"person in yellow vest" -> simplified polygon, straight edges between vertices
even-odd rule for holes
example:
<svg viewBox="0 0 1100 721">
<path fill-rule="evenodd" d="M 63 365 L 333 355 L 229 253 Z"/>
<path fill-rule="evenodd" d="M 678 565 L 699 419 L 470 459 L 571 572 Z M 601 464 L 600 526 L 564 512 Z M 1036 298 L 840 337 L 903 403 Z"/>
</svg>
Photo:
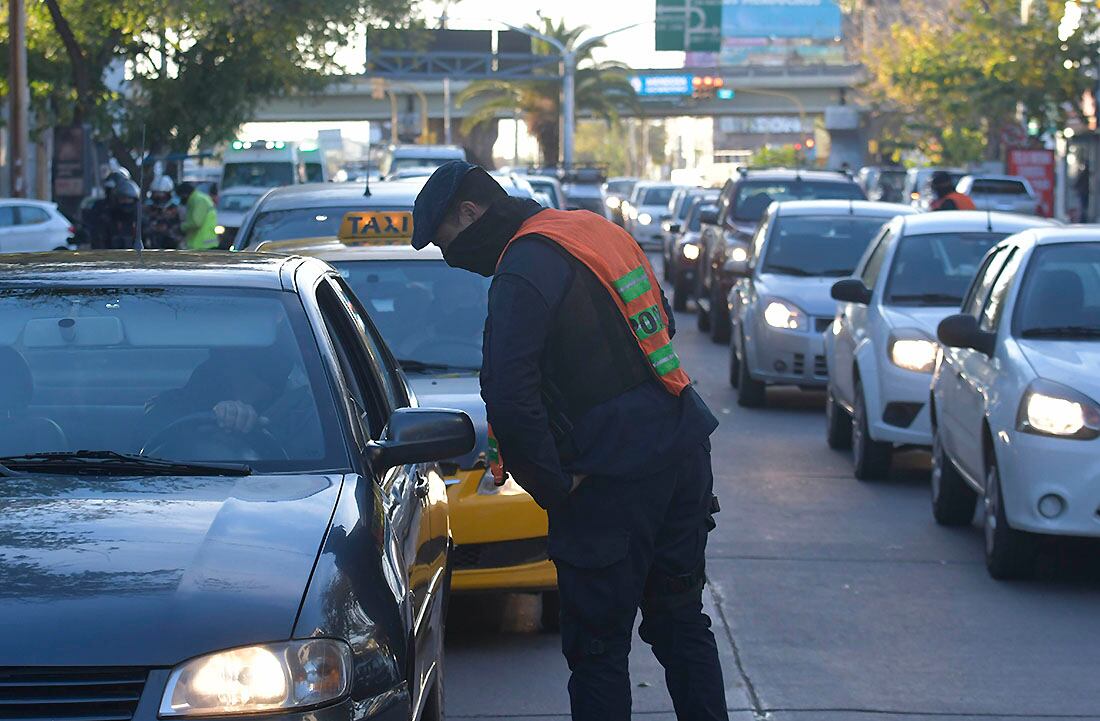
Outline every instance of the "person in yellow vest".
<svg viewBox="0 0 1100 721">
<path fill-rule="evenodd" d="M 197 189 L 190 182 L 183 182 L 176 187 L 177 193 L 185 209 L 185 214 L 181 226 L 184 237 L 181 249 L 192 250 L 205 250 L 218 248 L 218 240 L 216 231 L 217 221 L 216 208 L 210 196 Z"/>
<path fill-rule="evenodd" d="M 436 170 L 414 202 L 413 247 L 439 246 L 449 266 L 491 277 L 480 380 L 491 432 L 489 455 L 502 483 L 504 469 L 549 513 L 548 553 L 558 571 L 562 648 L 572 674 L 568 687 L 573 720 L 628 721 L 632 709 L 627 657 L 639 607 L 643 617 L 640 633 L 665 668 L 668 687 L 679 720 L 728 719 L 720 663 L 709 620 L 702 607 L 706 540 L 716 512 L 709 439 L 718 422 L 693 388 L 672 343 L 675 320 L 646 256 L 622 228 L 591 212 L 544 209 L 535 201 L 511 198 L 483 168 L 453 160 Z"/>
</svg>

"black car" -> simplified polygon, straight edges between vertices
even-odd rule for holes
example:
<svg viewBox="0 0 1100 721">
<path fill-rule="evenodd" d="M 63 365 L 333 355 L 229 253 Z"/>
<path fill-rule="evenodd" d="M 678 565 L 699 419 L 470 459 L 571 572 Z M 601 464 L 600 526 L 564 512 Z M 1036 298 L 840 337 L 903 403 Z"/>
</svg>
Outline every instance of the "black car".
<svg viewBox="0 0 1100 721">
<path fill-rule="evenodd" d="M 0 586 L 0 718 L 139 720 L 198 717 L 251 718 L 262 712 L 283 719 L 438 719 L 442 710 L 443 633 L 451 542 L 443 478 L 435 461 L 471 451 L 475 430 L 464 412 L 419 409 L 407 383 L 359 302 L 333 268 L 313 258 L 146 252 L 0 257 Z"/>
<path fill-rule="evenodd" d="M 720 194 L 716 213 L 707 213 L 702 216 L 701 252 L 698 262 L 696 297 L 698 310 L 697 325 L 702 332 L 709 332 L 714 342 L 723 344 L 729 342 L 730 324 L 726 299 L 735 279 L 723 270 L 729 260 L 744 261 L 748 256 L 748 249 L 759 222 L 772 202 L 792 200 L 837 199 L 866 200 L 864 192 L 846 172 L 777 169 L 757 170 L 741 168 L 735 176 L 726 182 Z"/>
</svg>

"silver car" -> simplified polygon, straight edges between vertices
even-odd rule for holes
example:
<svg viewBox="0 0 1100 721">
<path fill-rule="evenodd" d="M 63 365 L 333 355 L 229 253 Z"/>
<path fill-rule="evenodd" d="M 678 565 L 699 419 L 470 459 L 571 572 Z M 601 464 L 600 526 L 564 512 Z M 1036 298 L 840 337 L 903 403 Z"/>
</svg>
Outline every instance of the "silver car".
<svg viewBox="0 0 1100 721">
<path fill-rule="evenodd" d="M 772 203 L 754 235 L 747 262 L 729 262 L 729 273 L 738 278 L 729 295 L 731 326 L 730 382 L 738 391 L 738 404 L 755 408 L 764 404 L 767 384 L 796 385 L 805 388 L 824 388 L 828 380 L 822 333 L 833 323 L 836 305 L 829 292 L 838 278 L 850 276 L 871 241 L 892 218 L 917 212 L 907 205 L 855 201 L 822 200 Z"/>
<path fill-rule="evenodd" d="M 640 182 L 635 185 L 630 201 L 624 212 L 627 230 L 644 249 L 660 250 L 663 242 L 663 234 L 661 224 L 663 216 L 668 214 L 669 203 L 678 186 L 671 183 L 649 182 Z"/>
<path fill-rule="evenodd" d="M 1037 215 L 1039 211 L 1039 198 L 1028 180 L 1022 177 L 1006 175 L 970 175 L 961 179 L 956 188 L 957 192 L 967 195 L 972 199 L 978 210 L 1006 212 L 1028 215 Z"/>
</svg>

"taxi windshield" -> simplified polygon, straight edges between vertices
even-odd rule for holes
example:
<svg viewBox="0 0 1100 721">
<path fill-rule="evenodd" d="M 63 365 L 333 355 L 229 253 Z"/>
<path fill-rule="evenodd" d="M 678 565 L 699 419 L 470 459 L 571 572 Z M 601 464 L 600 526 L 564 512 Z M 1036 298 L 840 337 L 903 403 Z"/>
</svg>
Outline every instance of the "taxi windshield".
<svg viewBox="0 0 1100 721">
<path fill-rule="evenodd" d="M 874 236 L 888 219 L 877 217 L 829 216 L 778 217 L 766 249 L 762 272 L 801 276 L 843 277 L 851 274 Z"/>
<path fill-rule="evenodd" d="M 906 236 L 900 240 L 892 265 L 885 300 L 888 305 L 929 306 L 953 307 L 961 305 L 964 296 L 987 251 L 1008 234 L 1001 233 L 978 232 L 974 233 L 949 233 Z"/>
<path fill-rule="evenodd" d="M 203 288 L 34 288 L 0 289 L 0 373 L 5 380 L 0 390 L 0 457 L 80 451 L 139 454 L 169 461 L 247 464 L 255 472 L 299 472 L 348 467 L 317 345 L 296 297 L 276 291 Z"/>
<path fill-rule="evenodd" d="M 394 355 L 409 372 L 426 371 L 478 371 L 482 361 L 482 340 L 487 313 L 489 278 L 453 270 L 441 260 L 374 260 L 336 261 L 332 263 L 346 279 L 348 284 L 362 301 Z"/>
<path fill-rule="evenodd" d="M 266 241 L 292 240 L 310 238 L 337 238 L 344 216 L 349 213 L 363 212 L 362 204 L 354 206 L 317 208 L 306 208 L 261 212 L 252 227 L 249 236 L 244 242 L 248 245 L 254 245 Z M 398 209 L 407 212 L 411 212 L 411 207 Z"/>
</svg>

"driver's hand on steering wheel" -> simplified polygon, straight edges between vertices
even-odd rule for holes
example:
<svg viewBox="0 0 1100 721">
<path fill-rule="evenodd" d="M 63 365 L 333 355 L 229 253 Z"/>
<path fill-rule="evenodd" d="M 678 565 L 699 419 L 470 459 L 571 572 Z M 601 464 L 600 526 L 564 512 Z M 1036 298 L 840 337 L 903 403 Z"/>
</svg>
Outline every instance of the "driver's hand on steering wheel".
<svg viewBox="0 0 1100 721">
<path fill-rule="evenodd" d="M 214 406 L 213 411 L 218 423 L 221 428 L 242 433 L 249 433 L 258 426 L 263 424 L 263 420 L 252 406 L 241 401 L 223 401 Z"/>
</svg>

